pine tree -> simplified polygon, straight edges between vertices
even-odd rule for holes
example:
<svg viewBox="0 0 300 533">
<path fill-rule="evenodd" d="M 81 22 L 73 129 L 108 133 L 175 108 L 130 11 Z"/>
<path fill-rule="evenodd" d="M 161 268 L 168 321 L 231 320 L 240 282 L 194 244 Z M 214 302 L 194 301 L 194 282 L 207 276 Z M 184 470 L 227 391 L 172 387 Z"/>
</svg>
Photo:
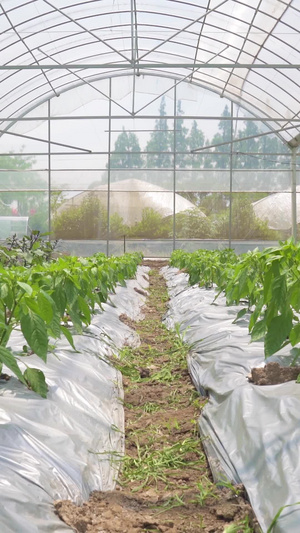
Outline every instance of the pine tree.
<svg viewBox="0 0 300 533">
<path fill-rule="evenodd" d="M 260 168 L 260 162 L 259 158 L 255 155 L 251 155 L 251 153 L 256 154 L 259 150 L 259 136 L 256 140 L 256 138 L 248 139 L 239 143 L 235 143 L 235 150 L 242 153 L 235 158 L 235 167 L 238 168 L 252 169 L 256 169 Z M 238 136 L 242 139 L 248 137 L 259 135 L 260 131 L 257 125 L 254 121 L 245 121 L 245 127 L 238 132 Z"/>
<path fill-rule="evenodd" d="M 265 154 L 260 159 L 260 168 L 268 169 L 283 168 L 287 169 L 290 168 L 290 155 L 286 147 L 279 138 L 275 135 L 267 135 L 259 138 L 259 147 L 258 151 L 262 154 Z M 283 155 L 278 156 L 274 155 L 271 155 L 272 152 L 277 153 L 282 153 Z M 284 151 L 287 151 L 286 155 L 284 155 Z"/>
<path fill-rule="evenodd" d="M 166 108 L 165 97 L 162 97 L 159 110 L 160 118 L 155 121 L 154 129 L 146 146 L 146 152 L 152 152 L 147 154 L 147 168 L 172 168 L 172 157 L 169 152 L 173 150 L 172 143 L 174 138 L 168 128 L 167 118 L 164 118 L 166 114 L 165 106 Z"/>
<path fill-rule="evenodd" d="M 217 144 L 221 143 L 226 142 L 230 143 L 231 137 L 231 120 L 221 120 L 218 125 L 219 132 L 215 134 L 212 140 L 212 144 Z M 215 157 L 215 167 L 225 169 L 229 168 L 230 162 L 229 155 L 220 155 Z M 228 144 L 215 149 L 215 152 L 230 152 L 230 145 Z M 230 117 L 230 112 L 227 104 L 222 114 L 223 117 Z"/>
<path fill-rule="evenodd" d="M 177 110 L 175 122 L 175 135 L 176 157 L 176 168 L 184 168 L 188 165 L 188 161 L 189 157 L 187 154 L 189 147 L 188 139 L 187 135 L 189 130 L 184 126 L 184 119 L 180 118 L 183 114 L 183 111 L 181 107 L 181 102 L 182 101 L 178 100 L 177 105 Z"/>
<path fill-rule="evenodd" d="M 128 168 L 142 168 L 143 164 L 142 158 L 140 152 L 141 151 L 139 143 L 138 138 L 135 134 L 131 132 L 127 132 L 123 126 L 123 130 L 118 137 L 115 143 L 115 146 L 110 159 L 110 168 L 114 169 L 119 168 L 125 169 Z"/>
<path fill-rule="evenodd" d="M 205 139 L 203 131 L 199 129 L 196 120 L 194 120 L 189 134 L 187 138 L 187 142 L 189 151 L 193 150 L 197 148 L 200 148 L 204 146 Z M 201 153 L 196 153 L 191 156 L 191 164 L 192 168 L 200 168 L 203 163 L 204 157 Z"/>
</svg>

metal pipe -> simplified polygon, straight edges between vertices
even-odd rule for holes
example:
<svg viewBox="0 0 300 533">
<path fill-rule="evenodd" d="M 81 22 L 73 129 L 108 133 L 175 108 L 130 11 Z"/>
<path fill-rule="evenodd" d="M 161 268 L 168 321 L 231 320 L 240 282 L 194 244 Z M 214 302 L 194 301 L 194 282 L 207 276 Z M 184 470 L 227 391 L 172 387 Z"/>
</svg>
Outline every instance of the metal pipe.
<svg viewBox="0 0 300 533">
<path fill-rule="evenodd" d="M 295 244 L 297 241 L 297 184 L 296 165 L 297 147 L 293 147 L 291 150 L 291 203 L 292 225 L 292 234 Z"/>
<path fill-rule="evenodd" d="M 185 26 L 174 33 L 168 38 L 164 40 L 151 49 L 146 52 L 138 58 L 140 60 L 147 56 L 168 42 L 172 40 L 178 35 L 185 32 L 185 31 L 193 25 L 200 22 L 201 21 L 206 18 L 209 14 L 214 12 L 228 1 L 229 0 L 223 0 L 218 4 L 213 7 L 214 8 L 208 9 L 205 12 L 205 13 L 198 17 L 194 20 L 189 23 Z"/>
<path fill-rule="evenodd" d="M 287 131 L 291 129 L 293 129 L 297 126 L 288 126 L 290 127 L 286 127 L 274 130 L 271 130 L 267 132 L 261 133 L 233 140 L 215 144 L 203 147 L 201 147 L 191 150 L 191 153 L 197 153 L 206 149 L 209 149 L 227 145 L 231 143 L 237 143 L 245 141 L 250 139 L 262 137 L 267 135 L 279 133 Z"/>
<path fill-rule="evenodd" d="M 144 109 L 153 103 L 167 93 L 173 89 L 174 87 L 171 86 L 153 99 L 149 102 L 137 110 L 136 113 L 139 113 Z M 174 80 L 174 82 L 175 86 L 176 86 L 183 82 L 188 78 L 190 78 L 191 74 L 190 71 L 189 73 L 179 80 L 178 81 Z M 213 59 L 219 55 L 219 54 L 224 52 L 229 46 L 227 45 L 222 51 L 214 55 L 212 59 Z M 193 74 L 194 74 L 200 69 L 196 68 L 198 69 L 194 69 Z"/>
<path fill-rule="evenodd" d="M 229 248 L 231 248 L 232 240 L 232 203 L 233 181 L 233 143 L 232 145 L 233 139 L 233 102 L 231 102 L 231 113 L 230 134 L 230 141 L 231 139 L 230 148 L 230 186 L 229 207 Z"/>
<path fill-rule="evenodd" d="M 176 129 L 177 123 L 176 125 L 177 103 L 177 98 L 176 83 L 174 82 L 173 96 L 174 100 L 174 108 L 173 131 L 173 252 L 176 248 L 176 215 L 175 217 L 176 209 L 176 198 L 175 194 L 176 186 Z"/>
<path fill-rule="evenodd" d="M 112 87 L 112 82 L 110 77 L 109 84 L 109 94 L 110 98 L 109 101 L 109 119 L 108 130 L 109 128 L 108 137 L 108 165 L 107 170 L 108 174 L 107 191 L 107 246 L 106 253 L 107 257 L 109 257 L 109 253 L 110 221 L 110 189 L 111 167 L 111 119 L 112 121 L 111 112 L 112 105 L 111 101 Z"/>
<path fill-rule="evenodd" d="M 31 140 L 34 140 L 45 143 L 49 144 L 49 140 L 47 140 L 35 137 L 9 131 L 10 130 L 0 130 L 0 133 L 19 137 Z M 68 145 L 63 143 L 54 142 L 51 141 L 52 144 L 57 146 L 61 146 L 65 148 L 69 148 L 82 151 L 84 153 L 92 153 L 92 151 L 88 149 L 77 147 L 72 145 Z"/>
<path fill-rule="evenodd" d="M 296 123 L 300 122 L 300 117 L 291 119 L 275 117 L 235 117 L 235 121 L 264 121 L 277 122 Z M 65 115 L 51 117 L 51 121 L 72 120 L 90 120 L 107 119 L 107 115 L 92 115 L 88 116 L 80 115 L 69 116 Z M 0 122 L 7 121 L 34 121 L 47 120 L 47 116 L 44 115 L 40 116 L 38 115 L 33 117 L 22 116 L 22 117 L 0 117 Z M 185 119 L 211 120 L 223 121 L 230 120 L 230 117 L 226 117 L 214 115 L 185 115 Z M 133 118 L 142 119 L 159 119 L 160 115 L 144 115 L 136 116 Z M 114 119 L 127 119 L 132 120 L 132 114 L 128 115 L 114 115 Z M 169 115 L 165 115 L 165 119 L 173 119 L 173 116 Z M 108 99 L 110 97 L 105 95 Z"/>
<path fill-rule="evenodd" d="M 184 63 L 147 63 L 143 64 L 136 62 L 136 64 L 130 62 L 124 63 L 93 63 L 89 64 L 83 63 L 71 63 L 55 65 L 51 64 L 11 65 L 0 65 L 0 70 L 60 70 L 79 69 L 86 70 L 90 69 L 94 70 L 105 69 L 127 69 L 132 70 L 137 68 L 141 70 L 156 69 L 189 68 L 193 71 L 195 68 L 200 69 L 240 69 L 238 68 L 251 70 L 262 69 L 280 69 L 278 70 L 300 69 L 300 64 L 296 63 L 292 64 L 282 63 L 267 64 L 261 63 L 195 63 L 188 62 Z"/>
<path fill-rule="evenodd" d="M 48 108 L 47 106 L 48 112 L 48 231 L 51 232 L 51 123 L 50 119 L 51 115 L 51 102 L 49 98 L 48 103 Z M 51 235 L 50 233 L 49 239 L 51 240 Z"/>
</svg>

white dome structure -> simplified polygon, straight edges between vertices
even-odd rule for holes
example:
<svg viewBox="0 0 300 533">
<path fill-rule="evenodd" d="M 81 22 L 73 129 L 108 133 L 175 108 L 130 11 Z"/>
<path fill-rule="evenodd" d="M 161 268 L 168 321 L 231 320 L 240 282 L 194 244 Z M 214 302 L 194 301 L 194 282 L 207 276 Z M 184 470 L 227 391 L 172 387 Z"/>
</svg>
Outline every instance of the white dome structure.
<svg viewBox="0 0 300 533">
<path fill-rule="evenodd" d="M 286 231 L 291 230 L 292 224 L 291 190 L 287 190 L 286 192 L 283 192 L 272 194 L 253 203 L 253 208 L 256 216 L 262 220 L 267 222 L 269 228 L 275 230 L 281 230 Z M 300 186 L 297 186 L 297 223 L 300 224 Z"/>
<path fill-rule="evenodd" d="M 164 217 L 173 215 L 174 203 L 173 192 L 169 190 L 139 179 L 126 179 L 111 183 L 110 188 L 110 215 L 117 213 L 122 217 L 125 224 L 132 225 L 141 220 L 143 211 L 146 207 L 154 210 Z M 67 200 L 61 205 L 57 211 L 58 215 L 67 209 L 71 207 L 80 205 L 87 196 L 92 194 L 97 195 L 105 207 L 107 206 L 107 199 L 108 189 L 107 185 L 97 186 L 97 188 L 85 191 Z M 179 194 L 175 194 L 175 214 L 196 208 L 194 204 Z M 206 217 L 206 215 L 199 210 L 199 216 Z"/>
</svg>

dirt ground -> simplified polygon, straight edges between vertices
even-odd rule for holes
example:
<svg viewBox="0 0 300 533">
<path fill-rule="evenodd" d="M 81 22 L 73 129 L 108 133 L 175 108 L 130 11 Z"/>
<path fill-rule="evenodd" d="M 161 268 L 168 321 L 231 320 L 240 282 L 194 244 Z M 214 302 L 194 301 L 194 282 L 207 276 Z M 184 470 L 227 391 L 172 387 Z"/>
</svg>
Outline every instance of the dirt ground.
<svg viewBox="0 0 300 533">
<path fill-rule="evenodd" d="M 140 533 L 144 532 L 173 533 L 223 533 L 231 525 L 230 533 L 248 533 L 260 531 L 247 498 L 242 487 L 224 483 L 222 487 L 213 483 L 207 461 L 197 433 L 197 420 L 207 399 L 199 397 L 190 379 L 186 365 L 187 346 L 173 333 L 168 332 L 161 322 L 168 302 L 165 283 L 158 271 L 164 261 L 151 262 L 149 297 L 143 310 L 145 318 L 136 324 L 124 314 L 122 320 L 136 329 L 140 336 L 141 344 L 138 349 L 125 348 L 119 362 L 114 362 L 123 373 L 125 421 L 125 457 L 115 490 L 111 492 L 93 492 L 88 502 L 79 507 L 68 501 L 58 501 L 55 505 L 57 515 L 78 533 Z"/>
<path fill-rule="evenodd" d="M 269 362 L 266 366 L 262 368 L 258 367 L 251 370 L 251 374 L 250 381 L 257 385 L 273 385 L 283 383 L 290 381 L 296 381 L 300 373 L 300 366 L 284 367 L 280 366 L 277 362 Z"/>
</svg>

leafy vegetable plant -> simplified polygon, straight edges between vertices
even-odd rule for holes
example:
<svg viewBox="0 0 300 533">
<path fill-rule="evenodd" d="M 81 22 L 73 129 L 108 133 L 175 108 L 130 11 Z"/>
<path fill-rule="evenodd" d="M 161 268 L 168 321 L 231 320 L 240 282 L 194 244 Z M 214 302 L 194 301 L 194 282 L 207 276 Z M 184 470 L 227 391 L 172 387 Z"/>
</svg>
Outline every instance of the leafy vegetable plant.
<svg viewBox="0 0 300 533">
<path fill-rule="evenodd" d="M 33 230 L 30 235 L 25 235 L 21 238 L 17 238 L 16 234 L 11 237 L 7 238 L 4 246 L 0 247 L 0 260 L 2 264 L 7 266 L 18 265 L 30 266 L 36 264 L 41 264 L 45 261 L 51 261 L 53 253 L 58 243 L 58 240 L 52 241 L 48 240 L 44 237 L 50 236 L 50 233 L 42 233 L 37 230 Z"/>
<path fill-rule="evenodd" d="M 43 373 L 39 369 L 28 368 L 22 373 L 15 355 L 7 345 L 13 330 L 20 328 L 24 336 L 30 351 L 38 356 L 46 363 L 50 348 L 49 339 L 59 339 L 63 334 L 75 350 L 70 323 L 78 334 L 90 323 L 95 308 L 107 300 L 117 283 L 125 283 L 125 278 L 133 276 L 141 259 L 141 254 L 127 254 L 119 258 L 114 257 L 108 258 L 103 254 L 97 254 L 89 258 L 61 257 L 49 263 L 36 264 L 30 267 L 26 266 L 13 265 L 8 268 L 0 264 L 0 372 L 4 364 L 26 385 L 45 398 L 47 393 L 47 387 Z M 29 353 L 26 347 L 24 353 Z"/>
<path fill-rule="evenodd" d="M 300 323 L 299 319 L 300 305 L 300 244 L 296 245 L 291 239 L 275 247 L 266 249 L 262 251 L 256 250 L 238 256 L 231 250 L 226 250 L 222 252 L 201 250 L 191 254 L 178 250 L 171 255 L 171 264 L 187 270 L 190 276 L 190 284 L 198 283 L 207 287 L 214 286 L 218 289 L 218 294 L 225 292 L 227 305 L 238 305 L 242 301 L 248 306 L 238 312 L 237 319 L 242 317 L 247 311 L 251 312 L 249 327 L 252 342 L 264 338 L 265 357 L 269 357 L 289 343 L 294 347 L 294 362 L 300 355 L 300 348 L 296 347 L 300 340 Z"/>
</svg>

